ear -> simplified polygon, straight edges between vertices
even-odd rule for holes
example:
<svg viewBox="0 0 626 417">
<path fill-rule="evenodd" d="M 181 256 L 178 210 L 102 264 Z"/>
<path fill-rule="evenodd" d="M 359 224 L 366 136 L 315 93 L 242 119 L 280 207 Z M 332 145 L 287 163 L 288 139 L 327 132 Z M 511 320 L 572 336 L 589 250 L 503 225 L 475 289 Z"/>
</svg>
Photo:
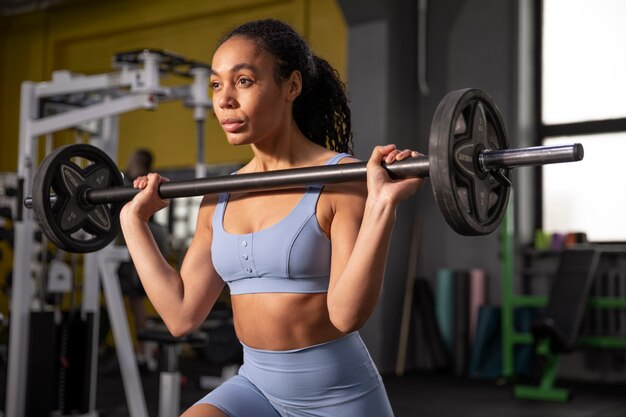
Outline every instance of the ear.
<svg viewBox="0 0 626 417">
<path fill-rule="evenodd" d="M 293 102 L 300 94 L 302 90 L 302 75 L 298 70 L 294 70 L 291 74 L 289 78 L 286 82 L 286 92 L 288 101 Z"/>
</svg>

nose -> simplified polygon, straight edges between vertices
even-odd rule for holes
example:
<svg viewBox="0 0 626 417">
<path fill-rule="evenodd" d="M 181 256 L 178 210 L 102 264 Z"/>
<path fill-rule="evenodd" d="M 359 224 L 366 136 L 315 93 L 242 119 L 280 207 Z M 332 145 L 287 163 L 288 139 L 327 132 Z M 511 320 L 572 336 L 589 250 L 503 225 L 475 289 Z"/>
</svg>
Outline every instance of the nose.
<svg viewBox="0 0 626 417">
<path fill-rule="evenodd" d="M 219 94 L 219 98 L 218 96 L 217 104 L 220 108 L 225 109 L 232 109 L 238 107 L 238 103 L 236 99 L 234 89 L 230 88 L 224 85 Z"/>
</svg>

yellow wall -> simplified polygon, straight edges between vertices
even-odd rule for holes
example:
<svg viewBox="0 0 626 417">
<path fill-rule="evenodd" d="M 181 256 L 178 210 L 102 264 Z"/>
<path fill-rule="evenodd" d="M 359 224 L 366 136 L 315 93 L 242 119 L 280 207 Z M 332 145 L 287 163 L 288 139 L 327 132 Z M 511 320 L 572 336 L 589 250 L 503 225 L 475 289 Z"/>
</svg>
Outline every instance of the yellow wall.
<svg viewBox="0 0 626 417">
<path fill-rule="evenodd" d="M 90 74 L 114 71 L 110 64 L 113 53 L 141 48 L 165 49 L 195 60 L 210 63 L 212 51 L 220 35 L 229 28 L 247 20 L 270 17 L 281 19 L 292 25 L 309 40 L 315 52 L 331 62 L 345 78 L 346 62 L 347 29 L 336 0 L 231 0 L 227 1 L 205 0 L 112 0 L 105 2 L 91 2 L 0 19 L 0 171 L 15 171 L 17 162 L 20 83 L 25 80 L 40 81 L 50 80 L 53 70 L 67 69 L 77 73 Z M 140 146 L 151 148 L 156 155 L 156 168 L 190 167 L 195 163 L 196 135 L 191 110 L 184 108 L 180 102 L 160 104 L 156 111 L 138 111 L 120 116 L 118 164 L 123 167 L 132 150 Z M 211 163 L 245 162 L 251 155 L 247 148 L 235 148 L 227 145 L 220 127 L 210 115 L 204 132 L 207 139 L 205 160 Z M 57 145 L 70 139 L 73 135 L 57 136 Z"/>
</svg>

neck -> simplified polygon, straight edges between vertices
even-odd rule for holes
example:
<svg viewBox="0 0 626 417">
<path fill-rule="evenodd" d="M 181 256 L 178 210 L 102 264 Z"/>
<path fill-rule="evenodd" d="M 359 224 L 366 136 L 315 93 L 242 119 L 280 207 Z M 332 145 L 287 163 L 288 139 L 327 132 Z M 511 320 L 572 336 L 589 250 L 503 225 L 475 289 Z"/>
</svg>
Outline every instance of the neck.
<svg viewBox="0 0 626 417">
<path fill-rule="evenodd" d="M 308 161 L 316 158 L 320 151 L 326 150 L 306 138 L 293 121 L 288 129 L 283 129 L 281 133 L 270 140 L 263 140 L 251 145 L 254 155 L 250 165 L 253 171 L 266 171 L 282 169 L 286 169 L 297 166 L 306 165 Z"/>
</svg>

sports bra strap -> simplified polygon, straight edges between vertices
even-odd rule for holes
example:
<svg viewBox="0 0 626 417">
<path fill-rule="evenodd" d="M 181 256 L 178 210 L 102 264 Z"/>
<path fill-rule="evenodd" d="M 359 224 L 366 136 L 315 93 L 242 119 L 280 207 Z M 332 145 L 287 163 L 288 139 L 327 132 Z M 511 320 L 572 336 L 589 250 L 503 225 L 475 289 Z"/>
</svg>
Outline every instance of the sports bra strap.
<svg viewBox="0 0 626 417">
<path fill-rule="evenodd" d="M 330 159 L 326 164 L 327 165 L 333 165 L 337 164 L 340 160 L 346 157 L 351 157 L 352 155 L 345 153 L 339 153 Z"/>
</svg>

